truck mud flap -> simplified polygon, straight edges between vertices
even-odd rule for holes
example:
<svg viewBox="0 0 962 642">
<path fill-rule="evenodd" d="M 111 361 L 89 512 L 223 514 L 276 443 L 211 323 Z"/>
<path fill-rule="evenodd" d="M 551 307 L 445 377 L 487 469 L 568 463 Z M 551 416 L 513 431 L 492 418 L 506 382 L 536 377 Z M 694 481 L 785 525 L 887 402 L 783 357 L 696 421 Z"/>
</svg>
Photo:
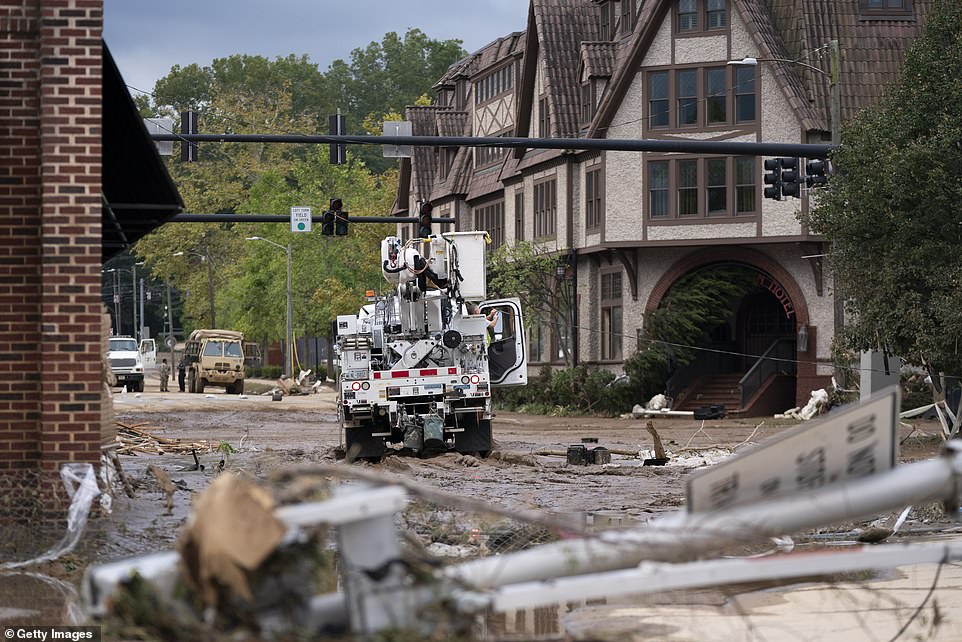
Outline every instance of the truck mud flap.
<svg viewBox="0 0 962 642">
<path fill-rule="evenodd" d="M 357 429 L 347 428 L 345 431 L 345 456 L 350 461 L 361 459 L 377 459 L 383 457 L 386 453 L 387 449 L 386 444 L 383 438 L 372 435 L 368 429 Z"/>
<path fill-rule="evenodd" d="M 477 453 L 484 458 L 491 452 L 493 445 L 491 421 L 486 419 L 471 421 L 465 421 L 462 417 L 459 421 L 460 427 L 464 428 L 463 432 L 454 434 L 454 449 L 460 453 Z"/>
</svg>

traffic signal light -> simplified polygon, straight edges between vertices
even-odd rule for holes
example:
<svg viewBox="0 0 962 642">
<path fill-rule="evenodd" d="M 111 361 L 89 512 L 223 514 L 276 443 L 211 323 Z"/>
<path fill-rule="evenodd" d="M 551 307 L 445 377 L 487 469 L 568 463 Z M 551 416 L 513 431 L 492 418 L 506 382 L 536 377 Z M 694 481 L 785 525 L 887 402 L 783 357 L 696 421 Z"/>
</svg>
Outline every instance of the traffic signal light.
<svg viewBox="0 0 962 642">
<path fill-rule="evenodd" d="M 799 197 L 800 193 L 799 158 L 781 158 L 781 187 L 782 195 L 786 197 Z"/>
<path fill-rule="evenodd" d="M 322 213 L 321 233 L 325 236 L 330 236 L 334 235 L 335 225 L 335 219 L 336 215 L 334 211 L 329 210 Z"/>
<path fill-rule="evenodd" d="M 417 234 L 418 238 L 427 238 L 432 234 L 433 216 L 432 217 L 433 205 L 429 202 L 425 201 L 420 204 L 419 211 L 419 216 Z"/>
<path fill-rule="evenodd" d="M 827 177 L 828 161 L 820 159 L 811 160 L 806 163 L 806 185 L 810 188 L 823 186 L 827 184 Z"/>
<path fill-rule="evenodd" d="M 329 209 L 322 214 L 321 234 L 327 236 L 337 235 L 342 236 L 348 234 L 348 213 L 343 210 L 343 201 L 339 198 L 331 198 L 329 204 Z"/>
<path fill-rule="evenodd" d="M 349 229 L 349 212 L 342 210 L 335 211 L 335 235 L 340 236 L 347 236 Z"/>
<path fill-rule="evenodd" d="M 782 158 L 774 158 L 764 160 L 764 168 L 766 172 L 764 179 L 765 186 L 764 190 L 764 197 L 776 200 L 781 200 L 782 193 L 781 162 Z"/>
</svg>

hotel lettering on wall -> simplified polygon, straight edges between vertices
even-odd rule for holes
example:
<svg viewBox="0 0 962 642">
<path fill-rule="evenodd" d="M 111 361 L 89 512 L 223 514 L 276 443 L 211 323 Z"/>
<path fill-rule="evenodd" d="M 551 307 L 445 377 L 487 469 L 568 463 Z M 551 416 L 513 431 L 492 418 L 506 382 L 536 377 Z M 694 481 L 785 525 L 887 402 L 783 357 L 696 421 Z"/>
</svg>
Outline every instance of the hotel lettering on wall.
<svg viewBox="0 0 962 642">
<path fill-rule="evenodd" d="M 787 318 L 793 318 L 795 314 L 794 306 L 792 301 L 785 289 L 781 284 L 772 277 L 759 271 L 756 283 L 770 292 L 778 299 L 782 306 Z"/>
</svg>

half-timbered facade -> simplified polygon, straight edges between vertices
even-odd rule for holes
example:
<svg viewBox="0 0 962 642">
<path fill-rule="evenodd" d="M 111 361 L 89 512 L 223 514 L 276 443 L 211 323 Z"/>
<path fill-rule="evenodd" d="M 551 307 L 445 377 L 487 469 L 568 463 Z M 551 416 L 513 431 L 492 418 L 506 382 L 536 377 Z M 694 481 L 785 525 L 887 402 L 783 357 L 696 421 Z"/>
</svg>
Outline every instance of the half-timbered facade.
<svg viewBox="0 0 962 642">
<path fill-rule="evenodd" d="M 437 215 L 455 217 L 458 229 L 490 229 L 493 247 L 525 239 L 568 258 L 565 282 L 578 304 L 570 320 L 531 330 L 534 364 L 559 363 L 566 353 L 577 363 L 619 371 L 643 337 L 645 313 L 656 309 L 678 280 L 695 271 L 737 266 L 752 273 L 756 287 L 732 305 L 733 321 L 714 330 L 703 355 L 731 354 L 732 358 L 701 357 L 671 384 L 692 405 L 718 400 L 754 413 L 778 410 L 806 401 L 811 390 L 829 383 L 831 342 L 842 315 L 827 267 L 825 240 L 810 233 L 804 222 L 811 203 L 810 194 L 778 201 L 763 198 L 763 158 L 751 156 L 640 152 L 572 152 L 555 150 L 491 148 L 418 148 L 413 159 L 403 161 L 396 213 L 415 212 L 419 200 L 431 200 Z M 456 64 L 436 83 L 437 105 L 408 109 L 416 134 L 808 143 L 832 141 L 831 41 L 838 42 L 837 116 L 843 121 L 874 101 L 897 77 L 904 52 L 919 33 L 931 0 L 531 0 L 526 30 L 503 37 Z M 790 368 L 759 369 L 765 363 L 794 363 Z M 763 353 L 783 360 L 759 362 Z"/>
</svg>

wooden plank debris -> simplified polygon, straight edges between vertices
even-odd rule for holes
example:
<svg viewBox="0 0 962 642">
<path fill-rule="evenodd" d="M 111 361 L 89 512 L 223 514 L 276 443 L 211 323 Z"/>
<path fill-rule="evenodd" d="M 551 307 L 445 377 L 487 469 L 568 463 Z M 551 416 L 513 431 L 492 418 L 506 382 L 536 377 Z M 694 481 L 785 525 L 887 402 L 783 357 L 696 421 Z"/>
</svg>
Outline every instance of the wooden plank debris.
<svg viewBox="0 0 962 642">
<path fill-rule="evenodd" d="M 144 454 L 188 454 L 193 450 L 210 450 L 210 444 L 207 440 L 195 441 L 184 441 L 179 439 L 164 437 L 152 431 L 162 431 L 163 428 L 146 423 L 130 424 L 114 421 L 118 428 L 117 439 L 119 446 L 116 450 L 117 454 L 131 455 Z"/>
</svg>

